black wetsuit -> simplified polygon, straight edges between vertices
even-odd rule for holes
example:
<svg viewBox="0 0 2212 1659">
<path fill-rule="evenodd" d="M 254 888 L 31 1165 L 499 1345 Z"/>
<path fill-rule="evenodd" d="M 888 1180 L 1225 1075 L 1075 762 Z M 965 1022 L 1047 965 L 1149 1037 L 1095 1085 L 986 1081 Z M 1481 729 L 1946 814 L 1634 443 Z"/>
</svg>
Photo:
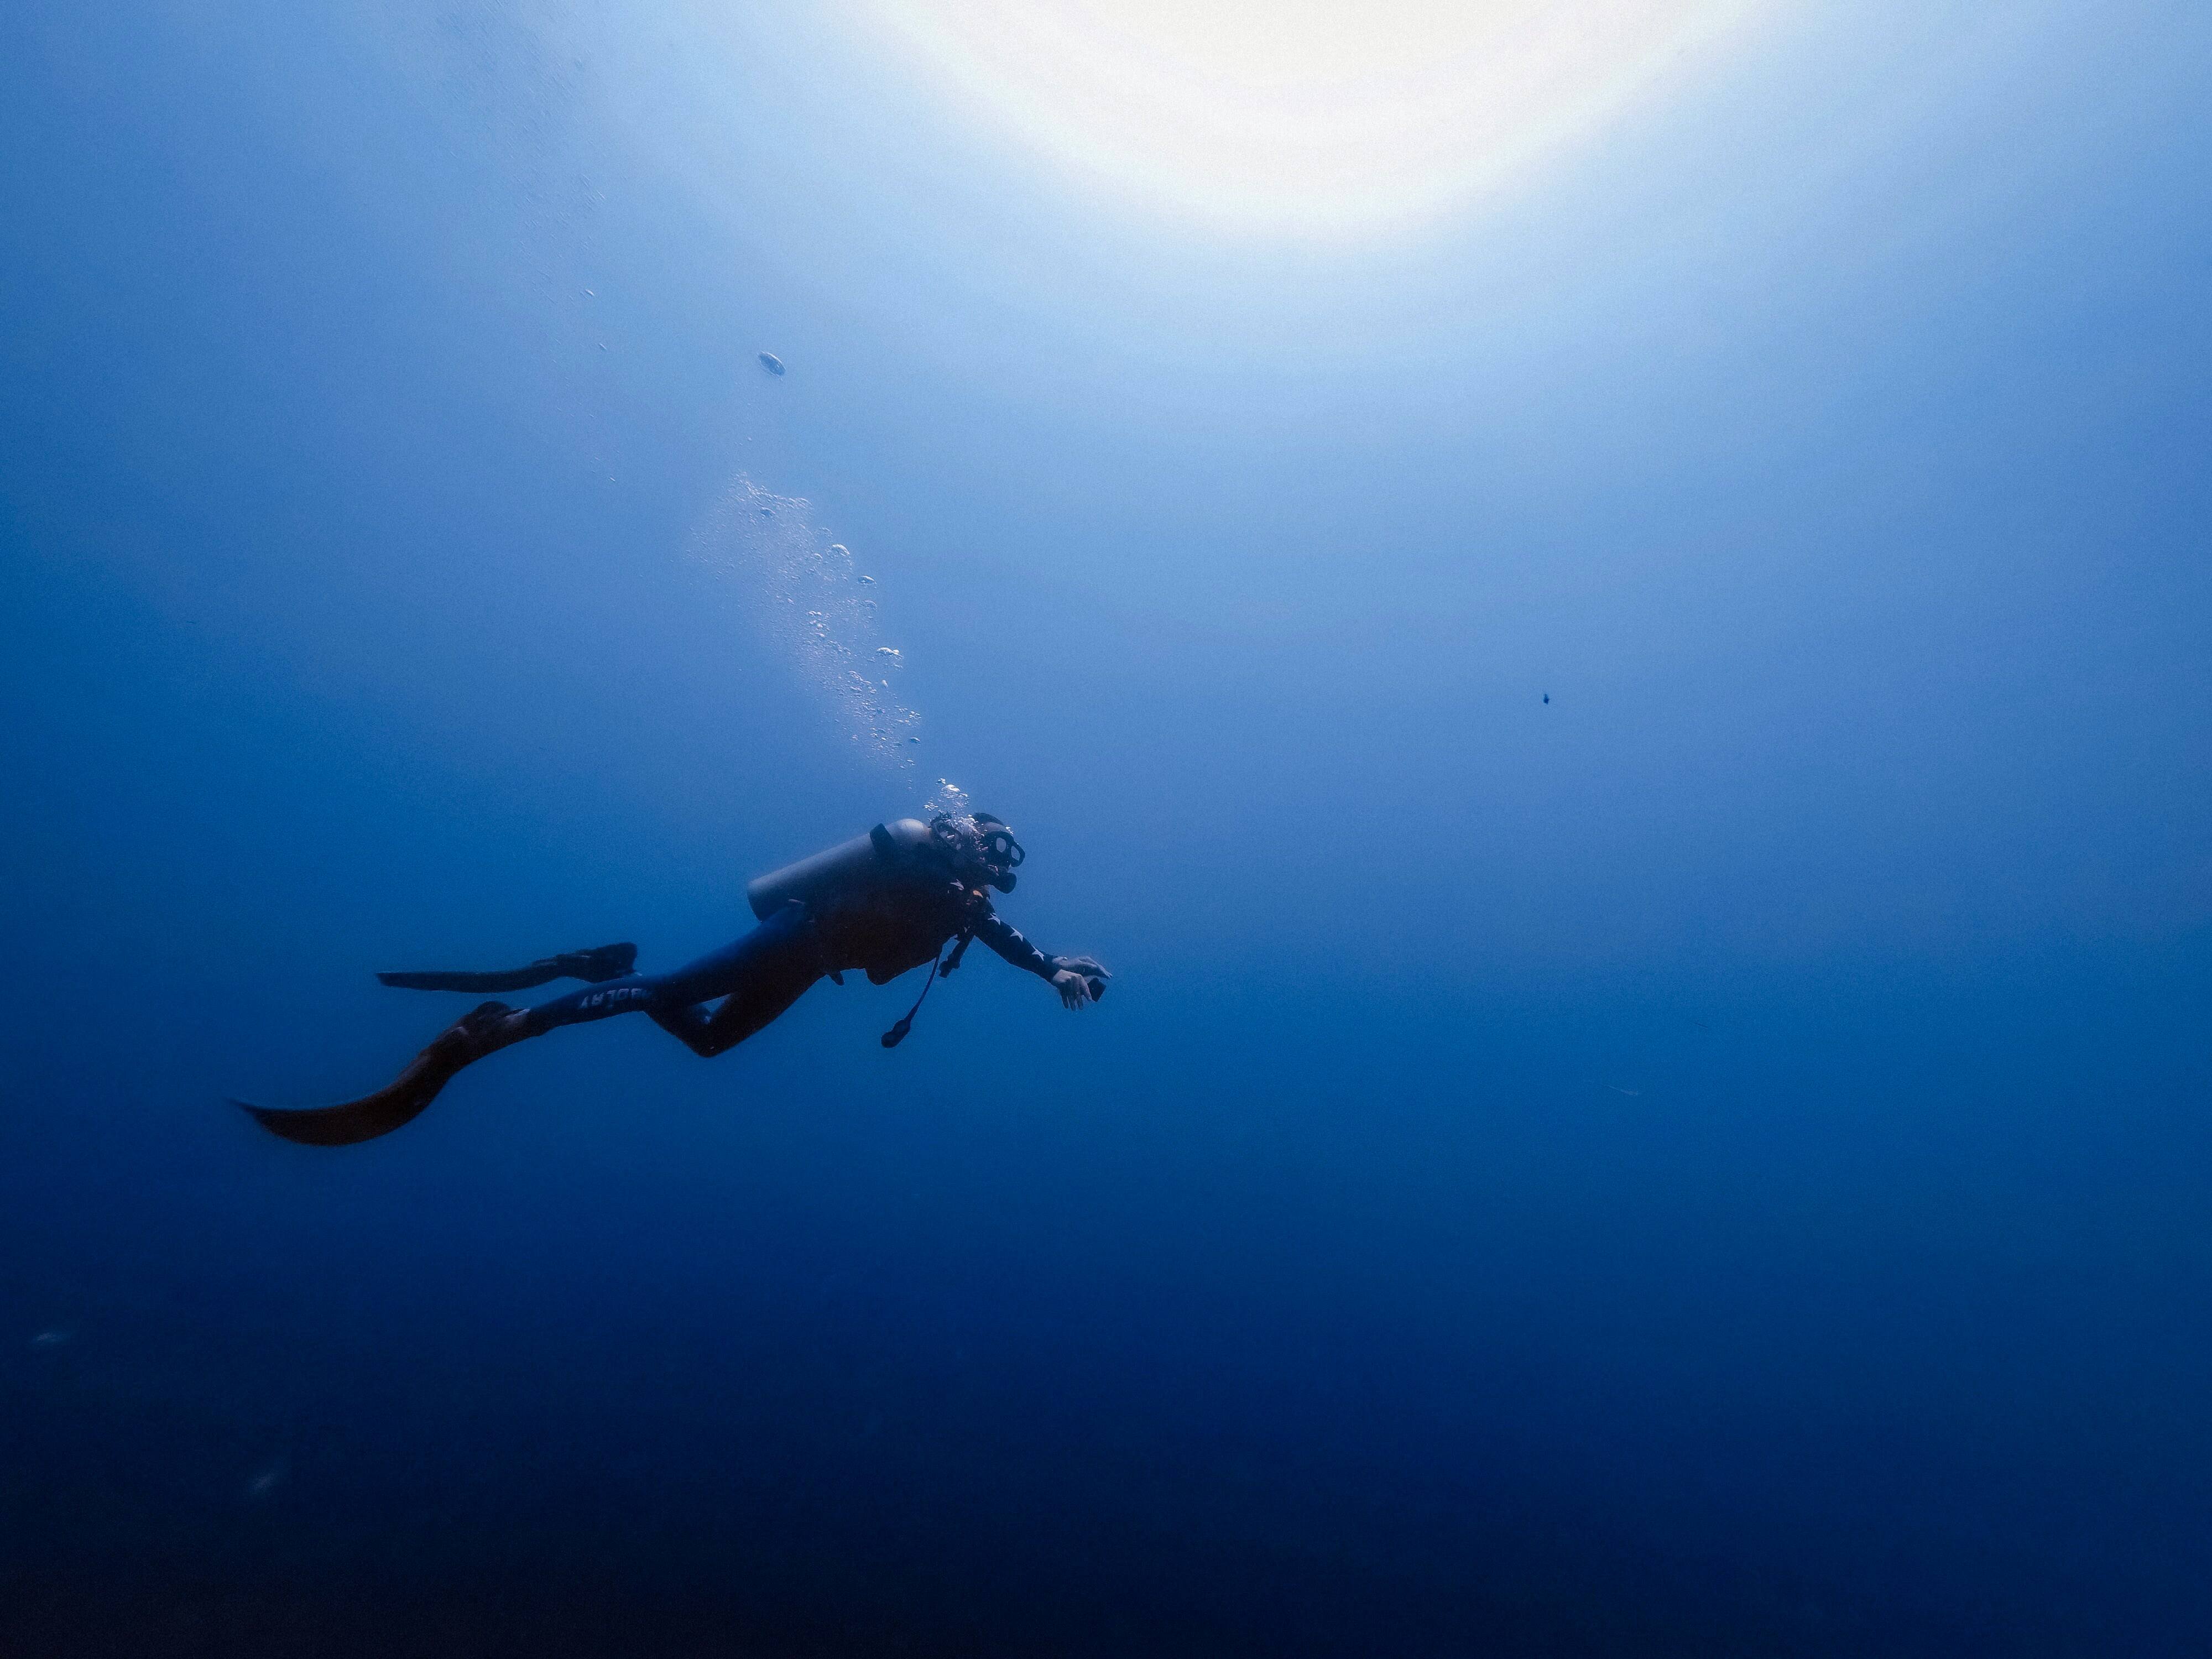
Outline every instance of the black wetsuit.
<svg viewBox="0 0 2212 1659">
<path fill-rule="evenodd" d="M 380 975 L 386 983 L 410 988 L 477 992 L 523 988 L 567 975 L 588 981 L 585 988 L 520 1013 L 500 1001 L 486 1001 L 441 1033 L 383 1090 L 338 1105 L 291 1110 L 236 1102 L 270 1133 L 295 1142 L 326 1146 L 351 1145 L 391 1133 L 423 1111 L 459 1071 L 500 1048 L 562 1026 L 641 1011 L 703 1057 L 721 1054 L 773 1022 L 817 980 L 858 969 L 879 985 L 939 958 L 950 940 L 963 942 L 942 964 L 950 972 L 968 940 L 979 939 L 1007 961 L 1051 982 L 1063 969 L 1081 975 L 1091 1000 L 1103 995 L 1108 974 L 1091 958 L 1048 957 L 994 913 L 985 890 L 936 845 L 915 840 L 903 823 L 899 836 L 879 825 L 860 847 L 831 850 L 833 865 L 848 851 L 860 852 L 860 865 L 770 912 L 754 932 L 667 975 L 632 974 L 636 947 L 626 943 L 570 952 L 500 973 L 410 971 Z M 882 1037 L 888 1048 L 906 1036 L 912 1011 Z M 1011 865 L 988 867 L 993 884 L 1012 885 Z M 1070 986 L 1062 993 L 1072 1007 L 1085 1000 Z"/>
<path fill-rule="evenodd" d="M 671 972 L 657 975 L 636 974 L 590 987 L 527 1011 L 528 1034 L 641 1010 L 703 1057 L 721 1054 L 771 1023 L 819 979 L 860 969 L 878 985 L 936 959 L 948 940 L 970 934 L 1008 962 L 1049 981 L 1061 966 L 996 914 L 983 890 L 949 878 L 928 879 L 917 872 L 913 878 L 835 900 L 817 908 L 791 902 L 733 943 Z M 724 999 L 711 1012 L 704 1005 Z"/>
</svg>

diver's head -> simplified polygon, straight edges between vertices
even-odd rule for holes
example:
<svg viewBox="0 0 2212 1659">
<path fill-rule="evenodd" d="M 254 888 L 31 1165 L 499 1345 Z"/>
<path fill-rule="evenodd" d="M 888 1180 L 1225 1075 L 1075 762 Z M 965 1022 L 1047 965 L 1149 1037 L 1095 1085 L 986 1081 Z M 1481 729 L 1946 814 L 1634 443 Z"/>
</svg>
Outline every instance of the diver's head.
<svg viewBox="0 0 2212 1659">
<path fill-rule="evenodd" d="M 994 887 L 1002 892 L 1012 892 L 1016 885 L 1015 868 L 1024 861 L 1025 854 L 1004 821 L 987 813 L 952 815 L 941 812 L 931 821 L 930 829 L 933 838 L 963 879 Z"/>
</svg>

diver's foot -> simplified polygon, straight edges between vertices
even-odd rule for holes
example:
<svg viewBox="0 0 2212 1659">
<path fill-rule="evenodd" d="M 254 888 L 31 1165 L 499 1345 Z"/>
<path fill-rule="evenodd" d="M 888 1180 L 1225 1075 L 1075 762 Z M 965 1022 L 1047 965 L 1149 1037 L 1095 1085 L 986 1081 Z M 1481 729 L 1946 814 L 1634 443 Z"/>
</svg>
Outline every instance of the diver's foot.
<svg viewBox="0 0 2212 1659">
<path fill-rule="evenodd" d="M 617 943 L 583 951 L 563 953 L 554 959 L 562 975 L 595 983 L 626 976 L 633 971 L 638 948 L 634 943 Z"/>
<path fill-rule="evenodd" d="M 528 1036 L 516 1010 L 503 1002 L 490 1000 L 479 1005 L 435 1038 L 421 1057 L 437 1056 L 440 1060 L 450 1062 L 455 1070 Z"/>
</svg>

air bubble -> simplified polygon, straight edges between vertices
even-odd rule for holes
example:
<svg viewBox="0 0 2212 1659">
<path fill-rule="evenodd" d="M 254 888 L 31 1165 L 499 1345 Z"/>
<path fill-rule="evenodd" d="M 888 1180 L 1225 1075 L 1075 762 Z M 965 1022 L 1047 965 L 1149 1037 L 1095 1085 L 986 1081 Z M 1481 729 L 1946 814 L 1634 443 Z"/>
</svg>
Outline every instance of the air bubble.
<svg viewBox="0 0 2212 1659">
<path fill-rule="evenodd" d="M 852 742 L 861 743 L 900 768 L 912 767 L 921 719 L 918 711 L 879 698 L 890 687 L 882 674 L 904 666 L 900 649 L 872 644 L 878 614 L 877 579 L 855 574 L 849 546 L 830 541 L 811 523 L 811 507 L 805 499 L 777 496 L 740 475 L 720 508 L 694 539 L 693 552 L 703 562 L 740 577 L 760 599 L 762 623 L 784 637 L 805 676 L 830 703 Z M 855 664 L 868 654 L 877 657 L 876 673 L 862 674 Z"/>
</svg>

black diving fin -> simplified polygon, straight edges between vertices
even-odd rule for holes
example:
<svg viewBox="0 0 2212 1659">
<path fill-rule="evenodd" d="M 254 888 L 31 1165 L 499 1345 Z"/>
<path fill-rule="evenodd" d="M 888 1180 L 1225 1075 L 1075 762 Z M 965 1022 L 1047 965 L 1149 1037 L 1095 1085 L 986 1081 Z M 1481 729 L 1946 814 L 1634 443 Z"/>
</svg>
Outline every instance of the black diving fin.
<svg viewBox="0 0 2212 1659">
<path fill-rule="evenodd" d="M 490 994 L 529 989 L 563 977 L 599 983 L 625 976 L 634 969 L 638 946 L 632 943 L 617 943 L 540 959 L 520 969 L 498 972 L 410 971 L 380 972 L 375 976 L 385 985 L 394 988 Z"/>
<path fill-rule="evenodd" d="M 327 1146 L 350 1145 L 377 1138 L 401 1127 L 427 1109 L 452 1077 L 472 1061 L 514 1041 L 502 1029 L 512 1009 L 496 1001 L 483 1004 L 436 1036 L 386 1088 L 352 1102 L 317 1109 L 270 1109 L 237 1099 L 231 1101 L 274 1135 L 304 1145 Z"/>
</svg>

